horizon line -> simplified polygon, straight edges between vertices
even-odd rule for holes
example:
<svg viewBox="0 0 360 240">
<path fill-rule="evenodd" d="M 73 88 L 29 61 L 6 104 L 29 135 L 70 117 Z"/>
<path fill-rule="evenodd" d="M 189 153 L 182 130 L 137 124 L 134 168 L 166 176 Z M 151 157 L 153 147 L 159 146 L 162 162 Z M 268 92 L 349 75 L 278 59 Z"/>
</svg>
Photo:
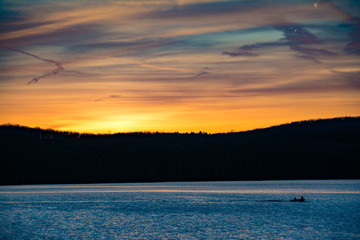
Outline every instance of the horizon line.
<svg viewBox="0 0 360 240">
<path fill-rule="evenodd" d="M 228 134 L 243 133 L 248 132 L 267 129 L 299 123 L 312 122 L 317 121 L 334 120 L 355 119 L 360 118 L 360 115 L 356 116 L 342 116 L 330 118 L 320 118 L 314 119 L 300 120 L 268 126 L 269 127 L 255 128 L 247 130 L 239 131 L 217 132 L 211 133 L 204 131 L 197 131 L 185 132 L 175 131 L 171 132 L 159 131 L 134 131 L 124 132 L 104 133 L 86 132 L 66 130 L 61 130 L 54 128 L 43 128 L 38 126 L 34 127 L 27 126 L 18 124 L 8 123 L 1 124 L 0 127 L 16 127 L 48 131 L 71 134 L 86 135 L 106 135 L 111 136 L 109 135 L 126 134 L 136 134 L 134 133 L 143 134 L 202 134 L 207 135 Z"/>
</svg>

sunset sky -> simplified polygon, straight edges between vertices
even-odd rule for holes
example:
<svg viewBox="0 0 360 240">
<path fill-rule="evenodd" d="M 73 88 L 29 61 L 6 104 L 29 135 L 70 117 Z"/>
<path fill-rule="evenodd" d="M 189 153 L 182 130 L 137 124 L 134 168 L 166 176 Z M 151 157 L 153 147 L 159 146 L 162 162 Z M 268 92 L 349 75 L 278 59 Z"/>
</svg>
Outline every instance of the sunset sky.
<svg viewBox="0 0 360 240">
<path fill-rule="evenodd" d="M 192 132 L 204 131 L 209 133 L 247 130 L 300 120 L 360 115 L 360 0 L 320 1 L 298 0 L 153 0 L 83 1 L 9 0 L 0 2 L 0 124 L 18 124 L 26 126 L 85 132 L 107 133 L 137 131 Z"/>
</svg>

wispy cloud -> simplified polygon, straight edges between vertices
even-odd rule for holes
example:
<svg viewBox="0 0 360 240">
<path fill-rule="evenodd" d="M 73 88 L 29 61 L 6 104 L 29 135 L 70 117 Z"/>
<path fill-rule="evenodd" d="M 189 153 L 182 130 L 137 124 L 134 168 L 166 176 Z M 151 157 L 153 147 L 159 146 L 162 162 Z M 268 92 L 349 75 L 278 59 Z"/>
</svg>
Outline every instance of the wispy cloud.
<svg viewBox="0 0 360 240">
<path fill-rule="evenodd" d="M 42 61 L 54 64 L 56 67 L 57 68 L 50 72 L 40 76 L 34 78 L 27 83 L 27 85 L 29 85 L 33 83 L 37 83 L 40 79 L 45 78 L 50 76 L 59 74 L 60 72 L 64 71 L 64 69 L 61 63 L 53 60 L 47 59 L 45 59 L 30 53 L 17 49 L 11 47 L 7 47 L 6 49 L 20 53 L 30 56 Z"/>
<path fill-rule="evenodd" d="M 110 96 L 102 98 L 96 99 L 95 98 L 94 102 L 100 102 L 105 100 L 114 99 L 118 99 L 123 97 L 120 95 L 110 95 Z"/>
<path fill-rule="evenodd" d="M 337 53 L 324 49 L 312 48 L 307 46 L 317 45 L 321 45 L 323 43 L 318 38 L 309 32 L 305 30 L 302 26 L 289 24 L 282 26 L 274 26 L 274 28 L 279 30 L 283 32 L 284 38 L 280 39 L 275 42 L 256 42 L 258 43 L 244 45 L 239 48 L 239 50 L 231 52 L 227 51 L 224 51 L 223 54 L 233 57 L 243 56 L 254 57 L 258 56 L 262 53 L 258 51 L 268 48 L 273 48 L 282 47 L 286 46 L 293 51 L 297 53 L 293 56 L 300 58 L 307 59 L 318 62 L 317 57 L 326 56 L 335 56 Z"/>
<path fill-rule="evenodd" d="M 209 75 L 211 73 L 207 71 L 203 71 L 201 72 L 197 74 L 196 73 L 196 77 L 201 77 L 207 75 Z"/>
<path fill-rule="evenodd" d="M 354 16 L 348 12 L 342 9 L 333 3 L 333 1 L 329 0 L 324 0 L 319 4 L 323 5 L 331 10 L 337 15 L 339 16 L 349 24 L 352 26 L 352 30 L 349 35 L 351 42 L 346 45 L 344 49 L 344 51 L 350 54 L 360 54 L 360 20 L 359 16 Z M 355 10 L 359 6 L 354 6 Z M 350 3 L 353 4 L 355 3 Z"/>
<path fill-rule="evenodd" d="M 4 0 L 0 9 L 0 46 L 10 47 L 0 49 L 0 71 L 1 107 L 0 122 L 16 122 L 26 125 L 44 124 L 49 121 L 54 126 L 63 124 L 76 130 L 79 126 L 88 127 L 94 124 L 101 128 L 120 126 L 117 130 L 124 131 L 142 126 L 148 130 L 160 130 L 180 128 L 193 131 L 192 126 L 202 127 L 221 126 L 223 130 L 230 126 L 234 129 L 251 128 L 258 118 L 258 123 L 273 119 L 292 120 L 294 113 L 300 118 L 320 117 L 319 112 L 323 110 L 323 116 L 358 113 L 359 93 L 359 31 L 359 1 L 330 1 L 286 0 L 277 1 L 261 0 L 180 0 L 62 1 L 39 0 L 35 1 L 18 1 Z M 28 84 L 42 83 L 30 88 L 22 85 L 25 79 Z M 40 81 L 61 74 L 55 81 Z M 173 128 L 164 128 L 171 123 Z M 89 116 L 85 120 L 80 116 Z"/>
<path fill-rule="evenodd" d="M 293 82 L 285 83 L 274 84 L 267 87 L 253 87 L 233 89 L 228 92 L 234 94 L 238 96 L 242 96 L 247 95 L 254 96 L 277 95 L 310 94 L 319 93 L 317 94 L 353 90 L 351 91 L 356 91 L 360 90 L 360 78 L 358 75 L 359 72 L 343 73 L 331 71 L 331 73 L 324 78 L 313 79 Z"/>
</svg>

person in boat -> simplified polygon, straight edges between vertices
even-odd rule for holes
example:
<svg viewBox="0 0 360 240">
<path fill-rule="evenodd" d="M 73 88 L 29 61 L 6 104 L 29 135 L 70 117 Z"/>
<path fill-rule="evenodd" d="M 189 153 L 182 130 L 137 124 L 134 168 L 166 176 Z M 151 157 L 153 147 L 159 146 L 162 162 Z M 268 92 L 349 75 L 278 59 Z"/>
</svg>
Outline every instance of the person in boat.
<svg viewBox="0 0 360 240">
<path fill-rule="evenodd" d="M 291 199 L 292 202 L 304 202 L 305 200 L 303 196 L 302 195 L 300 199 L 299 199 L 295 197 L 292 201 Z"/>
</svg>

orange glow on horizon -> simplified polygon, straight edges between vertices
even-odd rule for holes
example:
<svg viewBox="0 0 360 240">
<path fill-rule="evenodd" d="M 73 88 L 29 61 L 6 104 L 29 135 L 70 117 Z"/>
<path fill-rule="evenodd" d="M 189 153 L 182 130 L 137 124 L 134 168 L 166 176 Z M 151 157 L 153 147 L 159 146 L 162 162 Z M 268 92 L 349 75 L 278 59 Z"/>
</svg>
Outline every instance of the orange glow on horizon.
<svg viewBox="0 0 360 240">
<path fill-rule="evenodd" d="M 284 1 L 267 4 L 252 4 L 246 1 L 198 0 L 159 1 L 155 0 L 133 1 L 99 1 L 86 4 L 81 1 L 51 1 L 45 0 L 14 4 L 8 0 L 4 0 L 0 12 L 6 18 L 1 24 L 4 30 L 0 37 L 0 124 L 12 124 L 69 131 L 96 133 L 135 132 L 141 131 L 160 132 L 201 132 L 216 133 L 251 130 L 295 121 L 360 115 L 359 60 L 360 46 L 357 31 L 359 27 L 359 12 L 354 11 L 360 6 L 356 1 L 344 2 L 330 2 Z"/>
</svg>

